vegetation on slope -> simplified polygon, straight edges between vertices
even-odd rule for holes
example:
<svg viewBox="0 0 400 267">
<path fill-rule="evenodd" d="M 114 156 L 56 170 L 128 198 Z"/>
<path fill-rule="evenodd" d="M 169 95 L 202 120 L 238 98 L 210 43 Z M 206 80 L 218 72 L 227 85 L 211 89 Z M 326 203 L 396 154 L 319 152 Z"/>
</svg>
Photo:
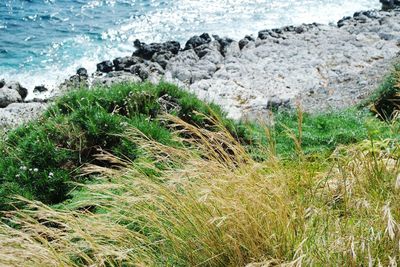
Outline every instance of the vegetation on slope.
<svg viewBox="0 0 400 267">
<path fill-rule="evenodd" d="M 389 121 L 398 118 L 399 114 L 400 106 L 400 62 L 394 66 L 393 72 L 388 75 L 384 81 L 379 87 L 364 104 L 368 105 L 369 103 L 371 110 L 378 114 L 380 118 Z"/>
<path fill-rule="evenodd" d="M 71 182 L 81 182 L 88 179 L 80 176 L 80 167 L 87 163 L 93 163 L 95 155 L 103 151 L 133 161 L 141 155 L 135 144 L 121 136 L 129 126 L 138 129 L 148 136 L 166 145 L 173 145 L 170 127 L 157 119 L 158 115 L 165 112 L 176 115 L 185 121 L 201 127 L 208 127 L 209 122 L 200 114 L 217 116 L 234 136 L 251 151 L 254 158 L 265 159 L 265 155 L 259 150 L 268 142 L 262 127 L 248 123 L 235 123 L 225 118 L 219 107 L 214 105 L 208 106 L 194 96 L 179 89 L 175 86 L 163 83 L 156 86 L 149 84 L 130 84 L 117 85 L 111 88 L 98 88 L 91 90 L 81 89 L 64 96 L 55 103 L 40 120 L 32 122 L 10 132 L 0 146 L 3 156 L 0 160 L 0 210 L 9 209 L 11 204 L 17 205 L 10 200 L 15 194 L 50 204 L 58 203 L 66 199 L 69 192 L 75 187 Z M 294 136 L 302 135 L 302 147 L 306 154 L 328 154 L 339 144 L 353 143 L 365 139 L 368 135 L 364 124 L 369 115 L 358 111 L 345 111 L 333 114 L 304 115 L 302 129 L 298 129 L 297 114 L 285 112 L 277 115 L 274 132 L 277 152 L 283 157 L 292 157 L 297 146 L 290 140 Z"/>
<path fill-rule="evenodd" d="M 9 209 L 13 194 L 23 195 L 18 200 L 27 205 L 24 209 L 3 212 L 4 224 L 0 224 L 0 264 L 30 266 L 193 266 L 268 266 L 273 265 L 340 266 L 393 265 L 399 260 L 400 230 L 399 196 L 400 184 L 400 161 L 399 125 L 396 121 L 396 105 L 392 105 L 391 123 L 380 121 L 362 109 L 351 109 L 334 113 L 313 115 L 287 112 L 275 114 L 271 125 L 264 127 L 255 124 L 231 122 L 215 105 L 209 107 L 191 95 L 171 85 L 125 84 L 108 89 L 78 90 L 62 98 L 39 120 L 9 133 L 1 146 L 4 157 L 0 159 L 1 209 Z M 77 187 L 70 200 L 49 207 L 41 202 L 55 204 L 65 199 L 72 186 Z M 385 85 L 386 90 L 398 91 L 396 79 Z M 381 91 L 381 97 L 374 98 L 376 106 L 386 98 Z M 70 182 L 83 182 L 79 186 Z"/>
<path fill-rule="evenodd" d="M 219 108 L 214 105 L 208 106 L 193 96 L 180 90 L 175 86 L 164 84 L 156 86 L 148 84 L 139 85 L 117 85 L 111 88 L 97 88 L 89 91 L 84 89 L 75 91 L 59 99 L 40 120 L 29 123 L 9 133 L 0 145 L 0 150 L 3 155 L 0 159 L 0 210 L 9 208 L 10 196 L 21 195 L 27 198 L 39 200 L 50 204 L 59 202 L 65 199 L 67 194 L 72 187 L 68 182 L 83 180 L 76 179 L 81 165 L 94 161 L 93 156 L 101 151 L 105 151 L 134 161 L 140 154 L 136 146 L 120 135 L 129 127 L 137 128 L 147 135 L 164 144 L 172 145 L 171 134 L 165 125 L 159 122 L 156 118 L 159 113 L 167 111 L 180 117 L 186 121 L 203 127 L 207 124 L 197 112 L 207 114 L 211 112 L 218 116 L 222 114 Z M 228 120 L 225 124 L 230 127 Z"/>
<path fill-rule="evenodd" d="M 243 266 L 249 264 L 256 266 L 284 265 L 295 266 L 363 266 L 395 263 L 398 259 L 400 235 L 399 162 L 400 145 L 398 139 L 389 142 L 370 139 L 359 144 L 340 147 L 325 161 L 310 161 L 304 157 L 292 162 L 282 161 L 272 155 L 268 161 L 256 162 L 236 140 L 223 127 L 217 132 L 195 127 L 175 117 L 168 116 L 168 120 L 181 127 L 180 132 L 190 133 L 190 138 L 180 139 L 181 145 L 173 148 L 150 139 L 135 129 L 128 130 L 125 136 L 145 151 L 146 156 L 133 164 L 109 155 L 101 155 L 98 159 L 111 161 L 119 168 L 106 168 L 94 165 L 87 166 L 84 171 L 100 173 L 99 183 L 85 186 L 89 197 L 78 204 L 83 208 L 73 210 L 51 208 L 39 203 L 29 202 L 33 211 L 13 212 L 13 222 L 23 230 L 15 230 L 4 225 L 0 227 L 1 244 L 5 249 L 0 250 L 0 262 L 11 265 L 48 266 L 60 265 L 75 266 L 194 266 Z M 91 205 L 100 208 L 101 212 L 92 213 L 88 209 Z M 159 162 L 164 162 L 162 170 L 157 166 Z M 151 168 L 154 172 L 142 172 Z"/>
</svg>

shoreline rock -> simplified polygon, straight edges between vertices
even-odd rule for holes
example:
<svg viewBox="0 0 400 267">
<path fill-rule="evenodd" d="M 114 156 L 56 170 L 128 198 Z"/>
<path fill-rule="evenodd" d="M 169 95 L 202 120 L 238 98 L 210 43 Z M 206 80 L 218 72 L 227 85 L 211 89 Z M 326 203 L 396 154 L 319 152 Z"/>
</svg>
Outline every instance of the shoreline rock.
<svg viewBox="0 0 400 267">
<path fill-rule="evenodd" d="M 384 10 L 388 10 L 393 9 L 399 6 L 400 6 L 400 1 L 398 0 L 380 0 L 380 2 L 382 5 L 382 9 Z"/>
<path fill-rule="evenodd" d="M 232 119 L 259 119 L 267 115 L 271 109 L 294 108 L 300 101 L 305 111 L 312 112 L 344 108 L 358 103 L 367 97 L 378 85 L 400 54 L 400 9 L 393 9 L 386 11 L 367 11 L 357 12 L 351 17 L 345 17 L 336 24 L 325 25 L 316 23 L 261 30 L 257 37 L 247 36 L 238 41 L 205 33 L 199 36 L 194 36 L 188 40 L 183 48 L 177 41 L 146 44 L 137 39 L 134 43 L 136 50 L 131 56 L 121 57 L 100 62 L 95 73 L 89 75 L 86 69 L 81 68 L 76 73 L 53 90 L 41 93 L 45 88 L 38 87 L 39 95 L 30 101 L 36 102 L 54 98 L 76 87 L 88 87 L 96 85 L 108 86 L 114 83 L 127 81 L 136 82 L 147 80 L 155 83 L 161 80 L 174 83 L 195 94 L 203 100 L 220 104 Z M 24 102 L 23 91 L 19 99 L 15 89 L 13 93 L 6 91 L 12 99 L 5 102 Z M 0 107 L 1 105 L 1 92 L 0 88 Z"/>
</svg>

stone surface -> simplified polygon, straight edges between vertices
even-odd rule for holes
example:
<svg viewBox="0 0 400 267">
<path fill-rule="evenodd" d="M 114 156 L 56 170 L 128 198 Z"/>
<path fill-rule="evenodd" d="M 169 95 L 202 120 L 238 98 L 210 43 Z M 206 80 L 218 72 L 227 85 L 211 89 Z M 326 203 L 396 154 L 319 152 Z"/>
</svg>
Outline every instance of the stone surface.
<svg viewBox="0 0 400 267">
<path fill-rule="evenodd" d="M 179 52 L 180 48 L 180 43 L 175 41 L 171 41 L 163 43 L 154 43 L 148 44 L 144 43 L 139 40 L 135 40 L 134 45 L 137 50 L 133 53 L 133 57 L 134 56 L 140 57 L 144 59 L 149 60 L 155 55 L 153 54 L 164 52 L 169 52 L 175 55 Z"/>
<path fill-rule="evenodd" d="M 83 68 L 79 68 L 76 73 L 78 76 L 84 77 L 88 77 L 88 73 L 87 69 Z"/>
<path fill-rule="evenodd" d="M 380 0 L 380 1 L 382 4 L 382 9 L 384 10 L 388 10 L 398 7 L 396 6 L 400 6 L 400 1 L 398 0 Z"/>
<path fill-rule="evenodd" d="M 306 111 L 312 112 L 344 108 L 358 103 L 367 97 L 390 70 L 399 53 L 400 31 L 400 11 L 393 10 L 389 12 L 380 11 L 358 12 L 354 17 L 344 19 L 341 26 L 313 24 L 305 24 L 277 29 L 260 31 L 257 40 L 247 40 L 240 51 L 238 42 L 231 42 L 226 45 L 224 55 L 215 40 L 202 50 L 215 56 L 207 58 L 199 56 L 191 50 L 181 52 L 168 63 L 165 76 L 167 80 L 183 86 L 207 101 L 212 101 L 222 106 L 232 118 L 252 118 L 265 115 L 271 107 L 294 107 L 300 102 Z"/>
<path fill-rule="evenodd" d="M 208 33 L 203 33 L 202 35 L 198 36 L 194 36 L 189 39 L 185 45 L 185 46 L 184 50 L 193 49 L 199 46 L 210 43 L 212 40 Z"/>
<path fill-rule="evenodd" d="M 22 99 L 20 95 L 16 90 L 5 88 L 4 87 L 0 89 L 0 108 L 4 108 L 11 104 L 11 103 L 22 102 Z"/>
<path fill-rule="evenodd" d="M 22 96 L 21 97 L 23 101 L 26 97 L 28 93 L 28 90 L 22 86 L 21 85 L 19 82 L 8 82 L 4 84 L 3 89 L 7 88 L 11 90 L 17 91 L 20 96 Z"/>
<path fill-rule="evenodd" d="M 38 118 L 43 111 L 44 111 L 48 104 L 42 103 L 13 103 L 4 108 L 0 108 L 0 128 L 4 129 L 7 128 L 15 127 L 30 120 Z"/>
<path fill-rule="evenodd" d="M 251 36 L 247 35 L 247 36 L 239 41 L 239 46 L 240 50 L 244 48 L 248 43 L 253 42 L 256 40 Z"/>
<path fill-rule="evenodd" d="M 136 83 L 137 82 L 141 82 L 142 80 L 141 78 L 135 75 L 122 71 L 118 71 L 116 72 L 112 72 L 105 75 L 97 76 L 94 77 L 92 81 L 92 86 L 110 86 L 117 83 L 130 82 Z"/>
<path fill-rule="evenodd" d="M 111 63 L 111 61 L 109 60 L 104 61 L 97 64 L 97 71 L 100 72 L 107 73 L 112 71 L 114 66 L 112 61 Z"/>
<path fill-rule="evenodd" d="M 41 93 L 46 92 L 49 90 L 43 85 L 38 85 L 40 86 L 35 86 L 34 91 L 33 89 L 33 93 Z"/>
<path fill-rule="evenodd" d="M 56 88 L 52 90 L 51 91 L 48 97 L 49 99 L 53 99 L 60 96 L 61 95 L 65 94 L 67 92 L 76 88 L 88 88 L 89 86 L 89 78 L 87 72 L 87 70 L 83 68 L 79 68 L 77 71 L 77 74 L 74 75 L 67 79 Z"/>
</svg>

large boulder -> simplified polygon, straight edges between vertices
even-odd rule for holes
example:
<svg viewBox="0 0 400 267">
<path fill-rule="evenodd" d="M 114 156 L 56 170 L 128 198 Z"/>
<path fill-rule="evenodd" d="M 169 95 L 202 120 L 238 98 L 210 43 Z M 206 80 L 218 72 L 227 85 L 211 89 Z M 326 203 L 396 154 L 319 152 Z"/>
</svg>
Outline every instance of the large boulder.
<svg viewBox="0 0 400 267">
<path fill-rule="evenodd" d="M 86 68 L 81 67 L 81 68 L 78 69 L 76 73 L 79 77 L 86 78 L 88 78 L 88 72 Z"/>
<path fill-rule="evenodd" d="M 128 56 L 126 57 L 119 57 L 114 59 L 113 62 L 115 69 L 115 71 L 119 71 L 128 70 L 131 66 L 136 64 L 143 63 L 143 59 L 135 56 Z"/>
<path fill-rule="evenodd" d="M 400 6 L 400 0 L 380 0 L 380 1 L 382 4 L 382 9 L 385 10 L 393 9 L 397 7 L 398 6 Z"/>
<path fill-rule="evenodd" d="M 141 42 L 138 39 L 134 41 L 134 45 L 137 50 L 133 53 L 133 56 L 137 56 L 147 60 L 151 60 L 154 55 L 154 54 L 164 52 L 169 52 L 173 54 L 174 55 L 178 54 L 178 53 L 180 49 L 180 43 L 175 41 L 170 41 L 163 43 L 154 43 L 148 44 Z"/>
<path fill-rule="evenodd" d="M 10 83 L 5 83 L 4 87 L 3 85 L 3 90 L 4 88 L 8 89 L 13 90 L 18 92 L 22 99 L 23 100 L 25 99 L 28 93 L 28 90 L 22 86 L 21 85 L 20 83 L 16 82 L 8 82 Z"/>
<path fill-rule="evenodd" d="M 16 90 L 2 87 L 0 90 L 0 108 L 4 108 L 11 104 L 11 103 L 22 102 L 22 98 L 20 94 Z"/>
<path fill-rule="evenodd" d="M 203 33 L 202 35 L 198 36 L 197 35 L 190 38 L 187 42 L 184 49 L 185 50 L 193 49 L 202 45 L 210 43 L 212 40 L 208 33 Z"/>
<path fill-rule="evenodd" d="M 28 90 L 22 86 L 17 82 L 10 82 L 6 83 L 3 79 L 1 80 L 0 81 L 0 108 L 2 108 L 6 107 L 10 104 L 12 103 L 23 102 L 26 97 L 28 93 Z"/>
<path fill-rule="evenodd" d="M 105 73 L 109 73 L 109 72 L 113 71 L 113 66 L 114 68 L 113 62 L 109 61 L 111 60 L 108 60 L 101 62 L 98 64 L 97 65 L 97 71 Z"/>
<path fill-rule="evenodd" d="M 38 118 L 44 111 L 47 108 L 48 104 L 44 103 L 33 102 L 29 103 L 13 103 L 9 105 L 5 108 L 0 109 L 0 129 L 6 129 L 18 126 L 31 120 Z"/>
</svg>

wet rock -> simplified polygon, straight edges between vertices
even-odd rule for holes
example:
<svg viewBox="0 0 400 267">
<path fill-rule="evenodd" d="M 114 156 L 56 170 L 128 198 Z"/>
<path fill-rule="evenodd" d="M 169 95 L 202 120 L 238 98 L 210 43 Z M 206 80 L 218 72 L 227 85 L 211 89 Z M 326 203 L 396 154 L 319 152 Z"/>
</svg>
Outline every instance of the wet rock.
<svg viewBox="0 0 400 267">
<path fill-rule="evenodd" d="M 202 45 L 210 43 L 212 40 L 208 33 L 203 33 L 202 35 L 198 36 L 197 35 L 190 38 L 185 45 L 184 51 L 185 50 L 193 49 Z"/>
<path fill-rule="evenodd" d="M 85 77 L 88 78 L 88 72 L 86 68 L 79 68 L 76 73 L 78 76 L 85 78 Z"/>
<path fill-rule="evenodd" d="M 115 66 L 115 71 L 119 71 L 127 69 L 133 65 L 140 63 L 143 63 L 143 59 L 135 56 L 129 56 L 127 57 L 119 57 L 113 60 L 114 68 Z"/>
<path fill-rule="evenodd" d="M 279 38 L 279 34 L 272 32 L 274 31 L 268 30 L 261 30 L 263 31 L 259 31 L 258 36 L 259 39 L 264 40 L 270 37 L 277 38 Z"/>
<path fill-rule="evenodd" d="M 108 73 L 112 71 L 114 66 L 112 62 L 109 60 L 107 60 L 102 62 L 98 64 L 97 65 L 97 71 L 104 73 Z"/>
<path fill-rule="evenodd" d="M 220 53 L 224 56 L 226 55 L 227 49 L 234 41 L 233 39 L 229 38 L 221 38 L 217 35 L 213 35 L 213 37 L 220 45 Z"/>
<path fill-rule="evenodd" d="M 34 91 L 33 89 L 33 93 L 41 93 L 46 92 L 49 90 L 43 85 L 38 85 L 40 86 L 35 86 Z"/>
<path fill-rule="evenodd" d="M 297 34 L 301 34 L 301 33 L 305 32 L 305 28 L 302 26 L 297 26 L 299 27 L 295 27 L 295 29 L 294 29 Z"/>
<path fill-rule="evenodd" d="M 380 0 L 380 3 L 382 3 L 382 9 L 384 10 L 388 10 L 393 9 L 400 5 L 400 1 L 398 0 Z"/>
<path fill-rule="evenodd" d="M 6 84 L 4 79 L 0 79 L 0 88 L 1 88 Z"/>
<path fill-rule="evenodd" d="M 256 40 L 251 36 L 247 35 L 247 36 L 239 41 L 239 47 L 241 51 L 248 43 L 253 42 Z"/>
<path fill-rule="evenodd" d="M 353 17 L 347 16 L 345 17 L 344 17 L 340 20 L 337 22 L 337 25 L 339 28 L 347 24 L 352 18 Z"/>
<path fill-rule="evenodd" d="M 209 44 L 206 44 L 199 46 L 194 49 L 195 52 L 200 59 L 204 57 L 206 55 L 212 51 L 212 49 Z M 219 52 L 219 48 L 218 46 L 218 50 Z"/>
<path fill-rule="evenodd" d="M 163 43 L 154 43 L 148 44 L 144 43 L 139 40 L 135 40 L 134 45 L 137 50 L 133 53 L 133 56 L 137 56 L 147 60 L 150 60 L 153 56 L 154 54 L 162 52 L 169 52 L 175 55 L 179 52 L 180 48 L 180 43 L 175 41 L 171 41 Z"/>
</svg>

